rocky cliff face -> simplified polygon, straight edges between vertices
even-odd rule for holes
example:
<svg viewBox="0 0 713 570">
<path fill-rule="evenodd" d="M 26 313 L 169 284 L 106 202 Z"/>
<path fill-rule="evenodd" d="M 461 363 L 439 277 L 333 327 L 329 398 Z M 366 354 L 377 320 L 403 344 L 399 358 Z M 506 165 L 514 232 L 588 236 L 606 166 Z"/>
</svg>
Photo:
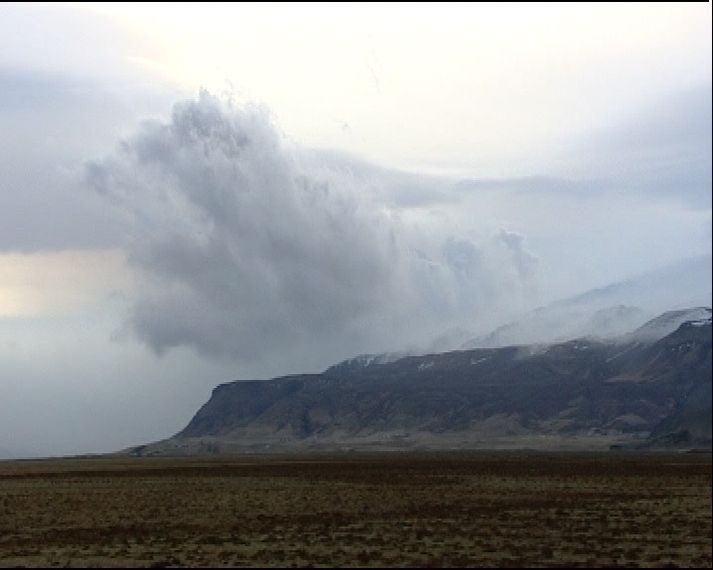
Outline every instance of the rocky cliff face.
<svg viewBox="0 0 713 570">
<path fill-rule="evenodd" d="M 608 448 L 611 444 L 699 447 L 711 446 L 711 318 L 685 322 L 665 337 L 649 342 L 626 337 L 616 343 L 581 339 L 550 345 L 468 350 L 402 358 L 392 362 L 359 366 L 352 361 L 332 367 L 322 374 L 289 376 L 266 381 L 238 381 L 219 386 L 185 429 L 172 438 L 132 450 L 136 455 L 321 450 L 525 448 Z"/>
</svg>

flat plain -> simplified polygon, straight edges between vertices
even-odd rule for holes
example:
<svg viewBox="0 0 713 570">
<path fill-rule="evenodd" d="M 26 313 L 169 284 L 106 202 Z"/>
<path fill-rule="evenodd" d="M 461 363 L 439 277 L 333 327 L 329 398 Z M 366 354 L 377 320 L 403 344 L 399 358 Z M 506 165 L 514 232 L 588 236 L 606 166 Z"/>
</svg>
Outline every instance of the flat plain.
<svg viewBox="0 0 713 570">
<path fill-rule="evenodd" d="M 448 566 L 711 567 L 711 454 L 558 454 L 557 453 L 466 453 L 186 458 L 91 458 L 0 462 L 0 566 L 127 566 L 132 567 L 195 566 Z"/>
</svg>

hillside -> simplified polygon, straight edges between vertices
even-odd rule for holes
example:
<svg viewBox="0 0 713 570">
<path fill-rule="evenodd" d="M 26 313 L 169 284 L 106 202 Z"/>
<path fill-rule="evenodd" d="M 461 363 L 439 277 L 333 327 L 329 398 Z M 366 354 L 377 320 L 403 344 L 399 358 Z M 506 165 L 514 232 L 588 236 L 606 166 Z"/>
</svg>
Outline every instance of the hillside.
<svg viewBox="0 0 713 570">
<path fill-rule="evenodd" d="M 339 450 L 532 448 L 549 449 L 605 449 L 612 445 L 701 447 L 711 446 L 711 319 L 687 321 L 661 339 L 644 341 L 631 334 L 613 342 L 579 339 L 553 344 L 456 351 L 422 356 L 410 356 L 384 363 L 346 361 L 319 374 L 286 376 L 267 381 L 237 381 L 218 386 L 183 431 L 169 439 L 130 450 L 134 455 Z"/>
</svg>

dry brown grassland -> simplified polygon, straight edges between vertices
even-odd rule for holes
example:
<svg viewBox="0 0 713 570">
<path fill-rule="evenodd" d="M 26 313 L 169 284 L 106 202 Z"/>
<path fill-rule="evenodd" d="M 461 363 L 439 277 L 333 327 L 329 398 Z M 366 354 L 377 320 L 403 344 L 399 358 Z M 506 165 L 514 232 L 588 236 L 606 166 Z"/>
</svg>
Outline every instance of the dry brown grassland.
<svg viewBox="0 0 713 570">
<path fill-rule="evenodd" d="M 454 454 L 215 458 L 211 459 L 117 458 L 0 462 L 0 566 L 125 566 L 148 567 L 173 566 L 512 566 L 658 566 L 711 567 L 711 456 L 688 454 L 648 455 L 588 454 L 464 453 Z"/>
</svg>

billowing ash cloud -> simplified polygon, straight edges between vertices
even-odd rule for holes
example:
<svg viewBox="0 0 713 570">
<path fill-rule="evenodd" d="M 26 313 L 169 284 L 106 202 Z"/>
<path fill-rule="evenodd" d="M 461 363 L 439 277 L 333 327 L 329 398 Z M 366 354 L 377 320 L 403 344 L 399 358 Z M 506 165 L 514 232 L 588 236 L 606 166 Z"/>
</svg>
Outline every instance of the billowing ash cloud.
<svg viewBox="0 0 713 570">
<path fill-rule="evenodd" d="M 291 366 L 319 366 L 362 351 L 396 348 L 426 340 L 446 326 L 466 322 L 471 326 L 501 306 L 517 306 L 535 271 L 535 258 L 524 249 L 522 236 L 504 231 L 481 244 L 450 233 L 447 221 L 415 220 L 378 198 L 386 193 L 378 185 L 395 177 L 371 176 L 371 169 L 326 153 L 309 152 L 292 143 L 273 124 L 267 111 L 258 107 L 240 107 L 202 91 L 198 99 L 176 104 L 170 123 L 145 123 L 134 137 L 122 143 L 114 156 L 87 166 L 89 183 L 124 213 L 131 229 L 129 258 L 144 282 L 128 322 L 135 333 L 158 353 L 177 346 L 190 346 L 207 355 L 227 355 L 243 361 L 291 360 Z"/>
</svg>

